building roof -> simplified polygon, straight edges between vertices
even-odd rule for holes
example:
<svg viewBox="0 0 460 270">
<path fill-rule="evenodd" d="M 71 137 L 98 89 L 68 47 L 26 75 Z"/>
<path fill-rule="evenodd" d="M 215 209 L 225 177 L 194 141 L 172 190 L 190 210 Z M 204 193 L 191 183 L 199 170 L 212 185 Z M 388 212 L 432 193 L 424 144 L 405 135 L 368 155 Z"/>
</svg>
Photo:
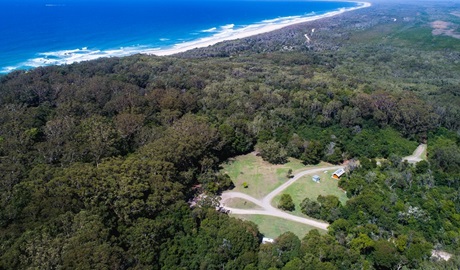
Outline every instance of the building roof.
<svg viewBox="0 0 460 270">
<path fill-rule="evenodd" d="M 274 243 L 275 242 L 274 239 L 263 237 L 262 242 L 263 244 L 268 243 Z"/>
<path fill-rule="evenodd" d="M 337 170 L 332 174 L 337 176 L 340 177 L 345 173 L 345 172 L 346 171 L 342 168 L 341 168 Z"/>
</svg>

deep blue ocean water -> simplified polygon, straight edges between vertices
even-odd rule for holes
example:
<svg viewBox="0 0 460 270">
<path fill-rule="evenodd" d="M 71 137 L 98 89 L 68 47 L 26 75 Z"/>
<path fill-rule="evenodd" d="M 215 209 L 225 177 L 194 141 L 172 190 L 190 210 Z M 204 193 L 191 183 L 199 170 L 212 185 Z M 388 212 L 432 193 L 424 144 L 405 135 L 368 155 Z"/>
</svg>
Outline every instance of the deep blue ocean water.
<svg viewBox="0 0 460 270">
<path fill-rule="evenodd" d="M 212 36 L 225 31 L 231 31 L 254 24 L 269 23 L 269 20 L 293 16 L 307 16 L 318 15 L 344 8 L 356 7 L 358 3 L 348 2 L 289 1 L 267 0 L 108 0 L 0 0 L 0 73 L 4 73 L 20 68 L 28 68 L 45 65 L 69 63 L 103 57 L 129 55 L 149 49 L 164 49 L 178 44 Z"/>
</svg>

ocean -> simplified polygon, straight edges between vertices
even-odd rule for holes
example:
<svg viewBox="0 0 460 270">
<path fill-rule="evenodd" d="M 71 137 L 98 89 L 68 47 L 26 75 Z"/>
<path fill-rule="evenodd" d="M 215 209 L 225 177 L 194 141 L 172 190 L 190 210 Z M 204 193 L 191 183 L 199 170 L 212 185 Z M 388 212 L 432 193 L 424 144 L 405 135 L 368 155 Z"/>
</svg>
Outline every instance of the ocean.
<svg viewBox="0 0 460 270">
<path fill-rule="evenodd" d="M 354 2 L 309 1 L 247 0 L 0 0 L 0 73 L 6 73 L 19 69 L 28 69 L 40 66 L 67 64 L 104 57 L 123 56 L 153 51 L 160 51 L 182 46 L 201 40 L 212 40 L 223 35 L 230 36 L 234 33 L 240 33 L 249 29 L 288 22 L 301 18 L 321 15 L 330 12 L 355 8 L 361 4 Z"/>
</svg>

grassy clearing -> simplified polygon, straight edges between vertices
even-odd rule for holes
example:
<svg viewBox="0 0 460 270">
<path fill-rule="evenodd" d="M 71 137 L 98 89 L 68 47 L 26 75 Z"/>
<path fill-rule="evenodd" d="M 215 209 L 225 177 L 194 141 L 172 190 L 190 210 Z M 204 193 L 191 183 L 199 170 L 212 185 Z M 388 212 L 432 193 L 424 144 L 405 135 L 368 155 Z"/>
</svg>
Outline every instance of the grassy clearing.
<svg viewBox="0 0 460 270">
<path fill-rule="evenodd" d="M 273 199 L 272 204 L 273 206 L 277 206 L 281 196 L 284 193 L 290 194 L 294 202 L 296 209 L 292 213 L 296 215 L 305 216 L 301 213 L 299 204 L 307 197 L 315 201 L 319 195 L 334 195 L 338 197 L 343 205 L 347 200 L 346 193 L 338 187 L 338 180 L 331 178 L 333 171 L 329 171 L 326 173 L 321 173 L 317 174 L 321 179 L 320 183 L 316 183 L 312 181 L 312 177 L 314 174 L 303 177 L 299 179 Z"/>
<path fill-rule="evenodd" d="M 297 235 L 301 239 L 311 230 L 317 228 L 296 222 L 274 217 L 261 215 L 231 215 L 231 216 L 245 220 L 251 221 L 258 225 L 260 232 L 266 237 L 275 239 L 280 235 L 286 232 L 290 231 Z M 318 229 L 321 234 L 325 234 L 326 231 Z"/>
<path fill-rule="evenodd" d="M 226 207 L 242 209 L 263 209 L 257 205 L 253 203 L 240 198 L 233 198 L 226 201 L 225 204 Z"/>
<path fill-rule="evenodd" d="M 422 153 L 421 157 L 420 155 L 421 159 L 422 159 L 426 161 L 427 159 L 428 161 L 427 152 L 427 148 L 429 147 L 426 147 Z"/>
<path fill-rule="evenodd" d="M 284 182 L 288 180 L 286 176 L 290 168 L 294 173 L 316 166 L 306 166 L 302 164 L 300 160 L 290 159 L 288 163 L 281 165 L 273 165 L 267 162 L 263 161 L 261 157 L 257 156 L 253 153 L 252 153 L 231 159 L 224 163 L 222 171 L 230 176 L 235 186 L 234 191 L 245 193 L 259 199 L 262 198 Z M 244 182 L 248 184 L 247 188 L 242 187 Z M 325 165 L 323 163 L 317 166 Z"/>
<path fill-rule="evenodd" d="M 400 46 L 416 46 L 421 49 L 432 50 L 441 50 L 445 49 L 460 50 L 458 39 L 444 35 L 439 35 L 437 36 L 432 34 L 433 28 L 429 25 L 433 20 L 426 18 L 418 18 L 416 21 L 406 22 L 399 20 L 400 21 L 384 24 L 380 24 L 363 32 L 355 33 L 349 41 L 351 44 L 364 42 L 371 43 L 385 43 Z M 451 18 L 443 18 L 447 21 L 455 23 L 455 19 Z"/>
<path fill-rule="evenodd" d="M 287 164 L 279 165 L 273 165 L 266 162 L 252 153 L 247 155 L 239 156 L 230 160 L 223 165 L 222 171 L 228 174 L 235 185 L 234 191 L 245 193 L 259 199 L 261 199 L 289 179 L 285 176 L 290 168 L 294 174 L 307 169 L 322 166 L 332 166 L 327 163 L 321 163 L 315 166 L 304 166 L 299 160 L 291 159 Z M 296 205 L 296 210 L 292 214 L 307 217 L 301 213 L 298 205 L 306 197 L 316 199 L 320 194 L 325 195 L 336 195 L 344 204 L 347 199 L 345 193 L 338 188 L 338 181 L 331 178 L 333 171 L 329 171 L 326 173 L 317 174 L 321 177 L 321 183 L 317 184 L 310 179 L 313 175 L 308 175 L 298 180 L 282 193 L 290 193 Z M 290 231 L 301 237 L 315 227 L 275 217 L 260 215 L 231 215 L 245 220 L 249 220 L 258 225 L 261 232 L 268 237 L 275 238 L 285 232 Z M 242 199 L 236 198 L 226 203 L 229 207 L 244 209 L 256 208 L 257 206 Z M 281 194 L 273 200 L 272 204 L 276 206 Z M 248 188 L 243 187 L 244 182 L 248 183 Z"/>
<path fill-rule="evenodd" d="M 437 36 L 432 34 L 432 28 L 426 27 L 424 28 L 416 26 L 414 27 L 398 33 L 394 36 L 394 41 L 400 42 L 402 46 L 403 45 L 408 44 L 417 46 L 424 49 L 433 50 L 447 49 L 458 50 L 460 49 L 460 46 L 457 38 L 444 35 L 439 35 Z"/>
</svg>

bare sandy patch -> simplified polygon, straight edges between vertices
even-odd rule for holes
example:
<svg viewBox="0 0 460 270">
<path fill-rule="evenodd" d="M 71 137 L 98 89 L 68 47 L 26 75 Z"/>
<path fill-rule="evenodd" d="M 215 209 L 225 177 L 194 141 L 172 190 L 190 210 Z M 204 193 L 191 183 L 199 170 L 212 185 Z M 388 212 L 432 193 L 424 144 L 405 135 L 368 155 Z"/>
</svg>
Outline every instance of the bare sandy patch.
<svg viewBox="0 0 460 270">
<path fill-rule="evenodd" d="M 455 11 L 449 14 L 459 17 L 460 17 L 460 11 Z"/>
<path fill-rule="evenodd" d="M 435 21 L 431 23 L 432 28 L 437 29 L 446 29 L 450 27 L 451 23 L 443 21 L 438 21 L 440 20 L 436 21 Z"/>
<path fill-rule="evenodd" d="M 458 33 L 455 31 L 455 27 L 456 25 L 452 23 L 438 20 L 431 23 L 431 27 L 433 28 L 432 33 L 434 35 L 444 35 L 459 39 L 460 39 L 460 33 Z"/>
<path fill-rule="evenodd" d="M 432 252 L 432 258 L 434 258 L 440 260 L 448 261 L 453 255 L 444 251 L 440 251 L 434 250 Z"/>
</svg>

